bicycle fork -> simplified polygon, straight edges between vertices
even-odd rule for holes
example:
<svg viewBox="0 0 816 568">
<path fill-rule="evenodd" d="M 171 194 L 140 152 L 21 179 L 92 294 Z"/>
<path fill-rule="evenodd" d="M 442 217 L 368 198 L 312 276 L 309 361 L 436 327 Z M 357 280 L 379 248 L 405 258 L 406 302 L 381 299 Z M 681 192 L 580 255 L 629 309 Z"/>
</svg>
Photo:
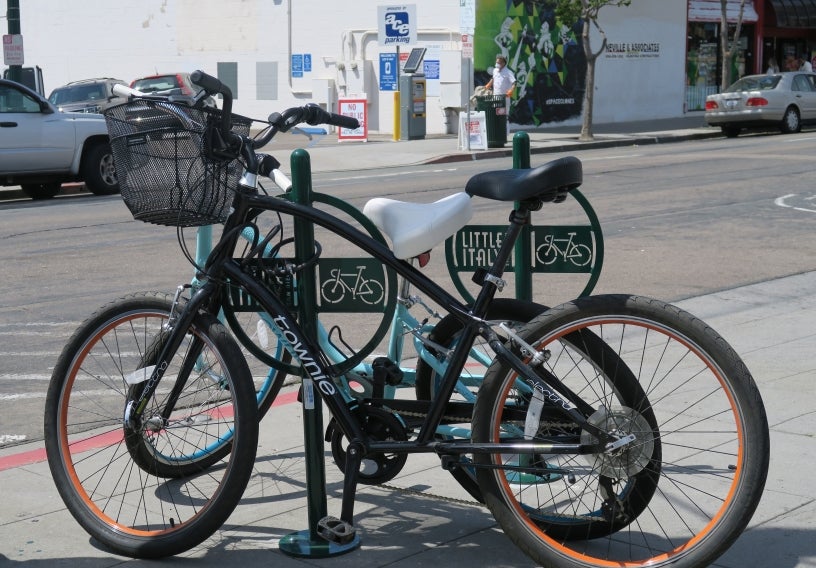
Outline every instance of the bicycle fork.
<svg viewBox="0 0 816 568">
<path fill-rule="evenodd" d="M 128 401 L 125 407 L 123 422 L 126 427 L 136 432 L 144 425 L 143 416 L 148 404 L 171 361 L 183 342 L 186 332 L 192 325 L 198 311 L 211 296 L 210 291 L 213 283 L 205 283 L 193 296 L 178 316 L 168 321 L 166 337 L 164 329 L 159 332 L 159 339 L 163 344 L 154 364 L 139 370 L 125 379 L 130 387 L 143 383 L 143 387 L 139 389 L 139 396 Z M 150 428 L 158 430 L 166 425 L 172 411 L 204 347 L 204 341 L 195 335 L 177 376 L 163 409 L 159 415 L 151 418 Z"/>
</svg>

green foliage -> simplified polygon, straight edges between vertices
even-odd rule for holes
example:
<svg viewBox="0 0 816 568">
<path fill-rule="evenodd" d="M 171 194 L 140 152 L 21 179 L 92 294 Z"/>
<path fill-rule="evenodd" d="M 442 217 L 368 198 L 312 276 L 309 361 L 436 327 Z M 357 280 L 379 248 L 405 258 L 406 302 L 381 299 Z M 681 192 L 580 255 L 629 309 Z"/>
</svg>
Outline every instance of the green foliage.
<svg viewBox="0 0 816 568">
<path fill-rule="evenodd" d="M 570 21 L 574 22 L 580 19 L 594 23 L 597 23 L 599 12 L 605 6 L 621 7 L 630 5 L 632 0 L 555 0 L 556 10 L 556 16 L 563 21 Z"/>
</svg>

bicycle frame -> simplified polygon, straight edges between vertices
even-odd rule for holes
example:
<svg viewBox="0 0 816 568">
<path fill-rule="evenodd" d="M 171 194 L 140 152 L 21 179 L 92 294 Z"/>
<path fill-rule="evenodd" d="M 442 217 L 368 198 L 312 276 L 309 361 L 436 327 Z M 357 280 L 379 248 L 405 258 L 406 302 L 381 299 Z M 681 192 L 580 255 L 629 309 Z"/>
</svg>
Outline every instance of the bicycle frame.
<svg viewBox="0 0 816 568">
<path fill-rule="evenodd" d="M 487 307 L 494 296 L 517 237 L 530 212 L 524 208 L 513 215 L 506 236 L 471 310 L 409 263 L 394 256 L 390 249 L 347 223 L 318 209 L 276 198 L 238 193 L 234 203 L 234 212 L 226 223 L 221 241 L 209 256 L 206 271 L 217 266 L 230 281 L 243 287 L 273 319 L 292 352 L 305 370 L 306 378 L 315 386 L 347 438 L 362 443 L 367 451 L 403 453 L 437 452 L 445 454 L 513 452 L 519 454 L 554 453 L 595 453 L 603 450 L 610 440 L 606 433 L 586 421 L 584 408 L 580 408 L 580 398 L 566 390 L 555 377 L 544 378 L 512 352 L 483 320 Z M 439 391 L 414 441 L 382 442 L 368 439 L 327 370 L 325 358 L 318 344 L 305 335 L 298 323 L 288 314 L 286 306 L 260 283 L 243 272 L 237 261 L 232 258 L 239 236 L 238 232 L 250 210 L 266 210 L 304 219 L 341 236 L 395 271 L 463 324 L 462 339 L 450 356 Z M 453 392 L 474 340 L 482 335 L 500 359 L 508 363 L 531 389 L 538 391 L 557 409 L 598 439 L 598 444 L 546 444 L 527 442 L 485 444 L 476 446 L 468 441 L 433 442 L 434 434 L 444 415 L 445 407 Z M 217 306 L 221 278 L 208 278 L 181 311 L 163 351 L 140 398 L 129 405 L 125 421 L 134 420 L 133 409 L 138 413 L 159 382 L 164 366 L 181 341 L 181 333 L 187 329 L 198 310 Z"/>
</svg>

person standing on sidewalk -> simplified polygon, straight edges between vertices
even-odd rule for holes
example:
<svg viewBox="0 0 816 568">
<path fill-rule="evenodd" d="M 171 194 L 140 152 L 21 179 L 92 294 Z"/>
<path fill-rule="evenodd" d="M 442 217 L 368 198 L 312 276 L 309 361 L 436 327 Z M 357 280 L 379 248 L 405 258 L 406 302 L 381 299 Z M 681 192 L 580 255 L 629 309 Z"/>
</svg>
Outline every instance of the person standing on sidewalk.
<svg viewBox="0 0 816 568">
<path fill-rule="evenodd" d="M 496 58 L 496 65 L 494 68 L 492 77 L 489 82 L 484 86 L 488 89 L 492 89 L 493 95 L 503 95 L 507 97 L 512 96 L 514 87 L 516 82 L 516 79 L 513 73 L 507 66 L 507 62 L 504 56 L 498 55 Z"/>
<path fill-rule="evenodd" d="M 488 89 L 492 89 L 493 95 L 500 95 L 505 97 L 505 113 L 507 117 L 507 129 L 509 133 L 509 101 L 514 89 L 516 83 L 516 79 L 513 73 L 507 66 L 507 59 L 502 55 L 497 55 L 492 77 L 485 86 Z"/>
</svg>

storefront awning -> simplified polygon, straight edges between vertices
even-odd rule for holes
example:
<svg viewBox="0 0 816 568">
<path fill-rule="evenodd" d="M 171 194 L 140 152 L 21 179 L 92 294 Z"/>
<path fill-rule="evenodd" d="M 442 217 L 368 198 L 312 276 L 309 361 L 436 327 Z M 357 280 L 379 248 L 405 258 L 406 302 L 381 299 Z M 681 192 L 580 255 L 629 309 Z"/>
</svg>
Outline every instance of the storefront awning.
<svg viewBox="0 0 816 568">
<path fill-rule="evenodd" d="M 816 0 L 769 0 L 773 7 L 776 17 L 777 26 L 787 28 L 816 28 Z"/>
<path fill-rule="evenodd" d="M 689 0 L 688 5 L 688 22 L 721 22 L 721 0 Z M 742 23 L 754 23 L 758 21 L 758 15 L 754 8 L 754 2 L 750 0 L 745 1 Z M 727 18 L 729 22 L 736 22 L 738 18 L 741 0 L 728 0 L 727 5 Z M 783 2 L 798 2 L 801 0 L 780 0 Z M 776 0 L 770 0 L 775 4 Z"/>
</svg>

